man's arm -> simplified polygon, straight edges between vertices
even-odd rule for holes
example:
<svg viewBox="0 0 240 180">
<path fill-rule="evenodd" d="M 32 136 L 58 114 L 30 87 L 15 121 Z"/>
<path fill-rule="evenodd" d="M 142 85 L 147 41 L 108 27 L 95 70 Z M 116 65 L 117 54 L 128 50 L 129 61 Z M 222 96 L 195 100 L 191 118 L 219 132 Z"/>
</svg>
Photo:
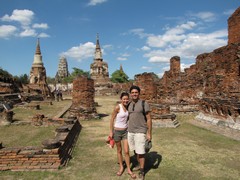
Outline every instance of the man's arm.
<svg viewBox="0 0 240 180">
<path fill-rule="evenodd" d="M 152 139 L 152 122 L 150 114 L 150 112 L 148 112 L 146 113 L 147 123 L 147 129 L 148 127 L 147 132 L 147 138 L 150 142 Z"/>
</svg>

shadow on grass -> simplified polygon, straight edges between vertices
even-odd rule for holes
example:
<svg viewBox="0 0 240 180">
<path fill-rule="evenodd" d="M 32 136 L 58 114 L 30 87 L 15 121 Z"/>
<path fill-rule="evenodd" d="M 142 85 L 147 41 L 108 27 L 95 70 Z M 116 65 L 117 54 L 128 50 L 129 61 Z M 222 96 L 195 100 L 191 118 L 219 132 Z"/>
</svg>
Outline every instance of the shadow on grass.
<svg viewBox="0 0 240 180">
<path fill-rule="evenodd" d="M 100 118 L 102 118 L 110 115 L 106 114 L 100 114 L 102 113 L 98 114 Z"/>
<path fill-rule="evenodd" d="M 155 151 L 154 151 L 147 153 L 145 156 L 145 166 L 144 168 L 145 174 L 152 169 L 157 169 L 159 166 L 162 160 L 162 156 Z M 138 163 L 137 159 L 135 155 L 134 155 L 130 157 L 130 160 L 132 164 L 131 170 L 132 169 L 138 165 Z"/>
</svg>

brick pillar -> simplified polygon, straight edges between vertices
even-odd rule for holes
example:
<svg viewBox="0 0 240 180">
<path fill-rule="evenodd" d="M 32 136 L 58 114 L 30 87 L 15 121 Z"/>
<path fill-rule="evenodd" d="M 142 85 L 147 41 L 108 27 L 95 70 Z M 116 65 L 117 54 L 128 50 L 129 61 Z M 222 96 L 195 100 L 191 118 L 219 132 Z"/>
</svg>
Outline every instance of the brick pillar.
<svg viewBox="0 0 240 180">
<path fill-rule="evenodd" d="M 135 84 L 140 87 L 141 91 L 140 95 L 142 99 L 153 101 L 155 101 L 157 98 L 157 80 L 156 75 L 155 75 L 152 73 L 145 73 L 141 74 L 135 75 Z"/>
<path fill-rule="evenodd" d="M 94 80 L 83 76 L 79 77 L 73 81 L 72 103 L 72 108 L 71 106 L 70 112 L 71 112 L 80 119 L 86 119 L 93 118 L 97 116 L 96 111 L 94 99 Z"/>
<path fill-rule="evenodd" d="M 229 17 L 228 22 L 228 44 L 235 43 L 240 43 L 240 7 Z"/>
</svg>

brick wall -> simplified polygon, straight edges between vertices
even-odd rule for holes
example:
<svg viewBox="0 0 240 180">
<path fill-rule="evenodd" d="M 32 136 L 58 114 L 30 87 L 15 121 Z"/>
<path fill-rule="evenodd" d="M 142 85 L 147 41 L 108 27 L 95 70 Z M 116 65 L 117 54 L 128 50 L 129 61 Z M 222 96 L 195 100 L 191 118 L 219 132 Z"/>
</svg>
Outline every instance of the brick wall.
<svg viewBox="0 0 240 180">
<path fill-rule="evenodd" d="M 0 171 L 6 170 L 17 171 L 43 171 L 47 170 L 49 171 L 58 169 L 62 166 L 66 165 L 70 159 L 73 148 L 76 142 L 81 129 L 81 126 L 78 120 L 66 121 L 68 123 L 63 126 L 56 129 L 56 135 L 53 139 L 49 139 L 44 141 L 42 147 L 4 147 L 0 149 Z M 70 122 L 74 124 L 69 123 Z"/>
</svg>

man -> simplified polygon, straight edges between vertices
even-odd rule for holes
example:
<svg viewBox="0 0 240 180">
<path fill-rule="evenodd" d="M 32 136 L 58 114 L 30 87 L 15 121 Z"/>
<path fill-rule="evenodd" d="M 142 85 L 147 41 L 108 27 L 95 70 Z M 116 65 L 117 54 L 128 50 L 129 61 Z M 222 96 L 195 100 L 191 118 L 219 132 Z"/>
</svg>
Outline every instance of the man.
<svg viewBox="0 0 240 180">
<path fill-rule="evenodd" d="M 145 144 L 146 140 L 151 142 L 152 136 L 152 121 L 150 115 L 150 110 L 149 105 L 146 101 L 144 104 L 144 110 L 143 107 L 142 100 L 138 97 L 140 97 L 140 88 L 137 86 L 132 86 L 130 89 L 130 95 L 132 100 L 128 107 L 129 114 L 128 129 L 128 139 L 129 147 L 131 151 L 135 151 L 140 167 L 139 176 L 140 179 L 144 179 L 144 174 L 145 154 Z M 145 109 L 145 114 L 144 112 Z"/>
</svg>

